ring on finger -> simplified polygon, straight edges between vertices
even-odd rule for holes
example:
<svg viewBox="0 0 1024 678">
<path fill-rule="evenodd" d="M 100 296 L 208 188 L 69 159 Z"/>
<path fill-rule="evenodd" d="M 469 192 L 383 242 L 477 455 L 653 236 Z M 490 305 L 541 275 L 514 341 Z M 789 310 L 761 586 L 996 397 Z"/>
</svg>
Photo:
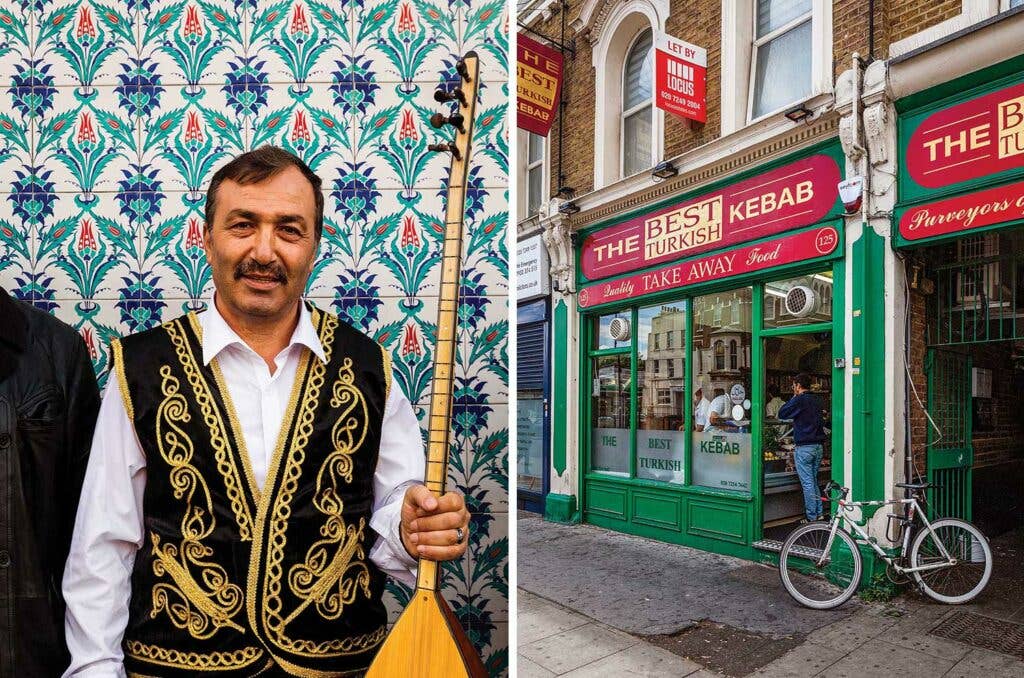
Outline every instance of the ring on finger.
<svg viewBox="0 0 1024 678">
<path fill-rule="evenodd" d="M 456 544 L 460 544 L 463 543 L 465 536 L 465 532 L 462 527 L 456 527 Z"/>
</svg>

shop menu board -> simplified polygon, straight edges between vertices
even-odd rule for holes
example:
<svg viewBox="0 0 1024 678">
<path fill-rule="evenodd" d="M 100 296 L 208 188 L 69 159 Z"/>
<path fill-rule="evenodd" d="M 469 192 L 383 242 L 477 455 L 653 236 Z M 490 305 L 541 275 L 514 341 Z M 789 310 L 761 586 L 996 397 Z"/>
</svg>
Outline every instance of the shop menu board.
<svg viewBox="0 0 1024 678">
<path fill-rule="evenodd" d="M 1024 181 L 1011 182 L 993 188 L 971 189 L 971 184 L 999 174 L 1012 178 L 1024 169 L 1024 83 L 1016 83 L 931 112 L 906 115 L 901 126 L 901 139 L 906 141 L 903 150 L 906 172 L 901 175 L 901 201 L 917 203 L 898 211 L 898 232 L 903 241 L 916 241 L 937 236 L 949 235 L 1024 219 Z"/>
<path fill-rule="evenodd" d="M 712 192 L 679 202 L 590 233 L 583 241 L 580 257 L 581 270 L 584 277 L 592 281 L 730 246 L 749 242 L 816 223 L 828 215 L 836 205 L 841 174 L 836 160 L 830 155 L 819 153 L 792 162 Z"/>
</svg>

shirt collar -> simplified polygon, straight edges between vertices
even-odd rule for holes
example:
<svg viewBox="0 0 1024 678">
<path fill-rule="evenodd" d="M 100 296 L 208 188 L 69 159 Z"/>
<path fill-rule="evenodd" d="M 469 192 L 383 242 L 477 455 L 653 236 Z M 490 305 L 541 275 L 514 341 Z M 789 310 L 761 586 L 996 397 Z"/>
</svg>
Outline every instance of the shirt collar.
<svg viewBox="0 0 1024 678">
<path fill-rule="evenodd" d="M 236 344 L 243 347 L 249 348 L 218 311 L 213 296 L 208 302 L 208 310 L 199 316 L 202 332 L 203 361 L 206 366 L 226 347 Z M 299 301 L 300 315 L 287 348 L 297 344 L 305 346 L 322 362 L 326 363 L 326 356 L 312 321 L 312 315 L 306 303 Z"/>
</svg>

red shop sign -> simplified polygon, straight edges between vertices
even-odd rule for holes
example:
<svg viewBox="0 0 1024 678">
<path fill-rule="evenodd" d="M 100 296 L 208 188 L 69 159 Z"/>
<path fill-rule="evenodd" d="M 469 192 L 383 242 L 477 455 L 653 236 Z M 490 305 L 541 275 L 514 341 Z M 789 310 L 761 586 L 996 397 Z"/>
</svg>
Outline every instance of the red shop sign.
<svg viewBox="0 0 1024 678">
<path fill-rule="evenodd" d="M 517 126 L 540 136 L 547 136 L 550 131 L 558 106 L 562 75 L 563 58 L 560 53 L 524 35 L 517 34 Z"/>
<path fill-rule="evenodd" d="M 924 119 L 911 136 L 906 153 L 907 168 L 914 181 L 925 188 L 936 188 L 988 175 L 1013 168 L 1024 167 L 1024 82 L 942 110 Z"/>
<path fill-rule="evenodd" d="M 585 308 L 728 277 L 828 255 L 835 251 L 839 244 L 839 233 L 833 226 L 803 232 L 709 256 L 692 259 L 648 272 L 633 275 L 613 281 L 589 285 L 579 290 L 578 301 L 580 307 Z"/>
<path fill-rule="evenodd" d="M 724 189 L 658 210 L 592 233 L 585 238 L 581 252 L 582 273 L 587 279 L 594 280 L 699 253 L 772 235 L 815 223 L 830 212 L 838 197 L 839 168 L 835 159 L 820 153 L 732 185 Z"/>
<path fill-rule="evenodd" d="M 905 240 L 916 240 L 944 234 L 966 231 L 1024 218 L 1024 181 L 981 191 L 908 209 L 899 220 L 899 232 Z"/>
</svg>

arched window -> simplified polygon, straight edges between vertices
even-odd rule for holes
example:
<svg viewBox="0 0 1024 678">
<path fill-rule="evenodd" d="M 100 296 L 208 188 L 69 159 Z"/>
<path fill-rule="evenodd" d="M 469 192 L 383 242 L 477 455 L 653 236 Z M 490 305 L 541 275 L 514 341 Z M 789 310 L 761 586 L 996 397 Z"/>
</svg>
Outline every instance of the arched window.
<svg viewBox="0 0 1024 678">
<path fill-rule="evenodd" d="M 639 34 L 628 52 L 623 71 L 622 116 L 621 120 L 622 176 L 628 176 L 652 167 L 653 59 L 653 32 L 648 28 Z"/>
<path fill-rule="evenodd" d="M 731 340 L 729 347 L 729 361 L 731 370 L 738 370 L 738 348 L 736 340 Z"/>
<path fill-rule="evenodd" d="M 719 340 L 714 343 L 715 369 L 718 370 L 725 370 L 725 350 L 724 341 Z"/>
<path fill-rule="evenodd" d="M 642 174 L 663 159 L 665 113 L 653 105 L 653 80 L 654 36 L 666 32 L 666 20 L 670 13 L 669 0 L 582 0 L 579 19 L 581 30 L 586 31 L 593 46 L 591 54 L 595 77 L 594 86 L 594 188 L 598 189 L 621 180 L 627 176 Z"/>
</svg>

